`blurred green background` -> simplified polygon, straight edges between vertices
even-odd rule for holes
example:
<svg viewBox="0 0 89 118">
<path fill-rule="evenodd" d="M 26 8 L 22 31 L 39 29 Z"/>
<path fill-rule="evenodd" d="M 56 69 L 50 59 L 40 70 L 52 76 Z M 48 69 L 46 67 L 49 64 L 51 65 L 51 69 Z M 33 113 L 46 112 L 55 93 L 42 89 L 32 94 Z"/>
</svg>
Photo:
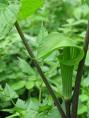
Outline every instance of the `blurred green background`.
<svg viewBox="0 0 89 118">
<path fill-rule="evenodd" d="M 15 28 L 15 26 L 10 32 L 7 37 L 2 40 L 0 40 L 0 110 L 2 115 L 3 115 L 3 113 L 5 118 L 54 118 L 54 117 L 58 118 L 60 117 L 58 113 L 56 108 L 53 107 L 53 104 L 52 99 L 47 90 L 44 84 L 41 80 L 23 44 Z M 82 45 L 84 40 L 85 35 L 89 16 L 89 0 L 45 0 L 44 3 L 43 7 L 38 10 L 30 17 L 24 21 L 19 22 L 25 34 L 27 40 L 31 45 L 35 55 L 38 54 L 36 50 L 39 45 L 42 32 L 45 34 L 49 32 L 56 31 L 57 31 L 66 35 L 78 41 L 79 44 Z M 54 51 L 49 57 L 44 60 L 38 60 L 53 89 L 58 97 L 61 104 L 64 105 L 64 104 L 61 98 L 62 98 L 62 86 L 61 81 L 60 66 L 56 54 L 57 56 L 57 51 Z M 89 50 L 88 52 L 84 69 L 83 77 L 80 90 L 79 105 L 78 113 L 79 117 L 80 118 L 89 118 Z M 73 78 L 73 89 L 75 80 L 76 70 L 75 70 Z"/>
</svg>

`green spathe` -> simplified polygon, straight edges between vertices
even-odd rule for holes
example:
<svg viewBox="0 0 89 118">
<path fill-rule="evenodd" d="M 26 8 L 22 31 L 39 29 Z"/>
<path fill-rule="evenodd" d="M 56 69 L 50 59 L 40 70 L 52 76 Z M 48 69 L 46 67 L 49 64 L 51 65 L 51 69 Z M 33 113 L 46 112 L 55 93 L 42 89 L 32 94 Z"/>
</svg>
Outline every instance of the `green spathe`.
<svg viewBox="0 0 89 118">
<path fill-rule="evenodd" d="M 61 34 L 57 32 L 52 32 L 54 33 L 51 33 L 42 40 L 40 44 L 41 44 L 38 49 L 38 58 L 43 58 L 41 57 L 46 58 L 51 53 L 56 50 L 60 50 L 61 48 L 61 52 L 58 58 L 60 63 L 61 71 L 62 78 L 63 92 L 64 99 L 70 99 L 70 98 L 72 94 L 72 79 L 74 67 L 79 64 L 80 60 L 82 59 L 84 54 L 83 53 L 83 49 L 79 46 L 77 45 L 77 41 L 75 40 L 71 40 L 73 39 L 68 38 L 62 34 Z"/>
</svg>

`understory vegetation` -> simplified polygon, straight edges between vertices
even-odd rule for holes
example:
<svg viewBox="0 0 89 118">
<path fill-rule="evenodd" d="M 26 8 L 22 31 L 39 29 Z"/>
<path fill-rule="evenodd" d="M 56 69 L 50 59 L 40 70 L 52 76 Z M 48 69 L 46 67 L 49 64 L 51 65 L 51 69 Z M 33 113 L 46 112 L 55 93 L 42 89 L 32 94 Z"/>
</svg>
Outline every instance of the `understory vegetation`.
<svg viewBox="0 0 89 118">
<path fill-rule="evenodd" d="M 38 71 L 37 70 L 34 61 L 36 58 L 43 72 L 52 88 L 60 103 L 62 107 L 64 112 L 66 111 L 65 106 L 65 102 L 67 99 L 70 100 L 75 86 L 75 80 L 77 72 L 78 64 L 82 60 L 84 55 L 83 48 L 84 41 L 86 33 L 89 16 L 89 0 L 44 0 L 42 3 L 41 0 L 33 0 L 36 2 L 28 2 L 32 0 L 21 0 L 21 5 L 19 0 L 0 0 L 0 118 L 62 118 L 58 111 L 56 105 L 48 91 L 47 87 L 43 81 L 42 81 Z M 89 50 L 88 50 L 84 67 L 83 74 L 80 89 L 78 105 L 78 118 L 89 118 Z M 18 21 L 24 35 L 28 44 L 31 48 L 35 56 L 35 59 L 28 53 L 26 48 L 18 32 L 18 24 L 16 25 L 16 21 Z"/>
</svg>

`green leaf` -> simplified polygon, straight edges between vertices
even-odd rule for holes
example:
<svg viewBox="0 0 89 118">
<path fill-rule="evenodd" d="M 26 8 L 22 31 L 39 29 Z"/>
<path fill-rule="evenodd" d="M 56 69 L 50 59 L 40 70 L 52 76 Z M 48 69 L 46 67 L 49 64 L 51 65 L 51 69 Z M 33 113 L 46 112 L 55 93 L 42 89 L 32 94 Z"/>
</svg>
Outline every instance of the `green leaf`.
<svg viewBox="0 0 89 118">
<path fill-rule="evenodd" d="M 20 80 L 18 81 L 14 82 L 16 83 L 11 84 L 11 86 L 14 90 L 18 90 L 23 88 L 24 87 L 26 82 L 24 80 Z"/>
<path fill-rule="evenodd" d="M 44 105 L 40 106 L 38 111 L 41 112 L 43 112 L 47 110 L 47 111 L 52 109 L 52 106 L 45 104 L 47 105 Z"/>
<path fill-rule="evenodd" d="M 86 66 L 89 66 L 89 50 L 88 50 L 85 63 Z"/>
<path fill-rule="evenodd" d="M 17 4 L 8 4 L 10 5 L 0 3 L 0 39 L 3 39 L 9 32 L 13 26 L 16 21 L 17 14 L 19 10 L 19 5 Z"/>
<path fill-rule="evenodd" d="M 0 0 L 0 3 L 7 3 L 7 1 L 5 0 Z"/>
<path fill-rule="evenodd" d="M 48 34 L 48 33 L 45 27 L 42 25 L 40 29 L 40 31 L 37 37 L 38 48 L 39 46 L 40 45 L 41 45 L 42 40 L 45 40 L 45 38 Z"/>
<path fill-rule="evenodd" d="M 32 100 L 34 99 L 30 99 L 30 104 L 28 101 L 28 106 L 26 111 L 24 115 L 24 118 L 30 118 L 28 117 L 32 118 L 36 118 L 39 106 L 39 101 L 38 103 L 37 99 Z"/>
<path fill-rule="evenodd" d="M 9 99 L 17 98 L 18 96 L 16 92 L 7 84 L 6 85 L 4 91 L 5 96 Z"/>
<path fill-rule="evenodd" d="M 22 71 L 23 72 L 30 75 L 33 75 L 34 73 L 33 69 L 32 69 L 28 63 L 24 60 L 20 58 L 19 59 L 19 66 Z"/>
<path fill-rule="evenodd" d="M 19 117 L 19 113 L 15 113 L 15 114 L 5 117 L 7 118 L 14 118 Z"/>
<path fill-rule="evenodd" d="M 0 92 L 4 91 L 3 90 L 2 86 L 0 84 Z"/>
<path fill-rule="evenodd" d="M 19 14 L 19 19 L 21 20 L 25 19 L 34 13 L 38 8 L 42 6 L 43 1 L 41 0 L 21 0 L 21 6 Z"/>
<path fill-rule="evenodd" d="M 82 83 L 81 83 L 83 87 L 89 87 L 89 74 L 87 77 L 83 79 Z"/>
<path fill-rule="evenodd" d="M 81 102 L 85 102 L 88 101 L 89 97 L 85 94 L 81 94 L 79 97 L 81 101 Z"/>
<path fill-rule="evenodd" d="M 42 112 L 37 114 L 36 118 L 61 118 L 61 117 L 57 109 L 55 108 L 53 108 L 47 112 L 45 110 Z"/>
<path fill-rule="evenodd" d="M 26 86 L 27 89 L 32 89 L 34 87 L 35 83 L 35 82 L 31 80 L 32 81 L 27 81 L 25 86 Z"/>
<path fill-rule="evenodd" d="M 25 110 L 26 109 L 26 105 L 25 101 L 21 100 L 22 99 L 18 99 L 15 106 L 18 110 L 19 109 Z"/>
<path fill-rule="evenodd" d="M 79 106 L 78 111 L 78 115 L 80 115 L 87 112 L 88 110 L 88 106 L 83 104 L 82 104 L 80 105 Z"/>
</svg>

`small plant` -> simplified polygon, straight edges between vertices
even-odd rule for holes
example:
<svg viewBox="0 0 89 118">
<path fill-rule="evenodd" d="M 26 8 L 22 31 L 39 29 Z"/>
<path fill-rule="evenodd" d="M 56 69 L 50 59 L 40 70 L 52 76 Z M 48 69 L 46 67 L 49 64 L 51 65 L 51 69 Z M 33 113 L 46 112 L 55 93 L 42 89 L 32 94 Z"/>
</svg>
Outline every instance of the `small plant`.
<svg viewBox="0 0 89 118">
<path fill-rule="evenodd" d="M 46 56 L 47 57 L 51 52 L 56 50 L 59 49 L 59 54 L 58 58 L 61 70 L 62 79 L 63 89 L 63 93 L 64 99 L 70 99 L 72 95 L 72 80 L 73 72 L 74 68 L 78 65 L 80 61 L 83 57 L 83 50 L 79 45 L 78 47 L 77 42 L 71 39 L 70 39 L 66 36 L 63 36 L 62 34 L 55 32 L 54 32 L 50 34 L 46 37 L 44 38 L 46 39 L 41 42 L 41 46 L 39 46 L 38 53 L 38 57 L 41 58 Z M 61 48 L 61 52 L 60 54 L 60 50 Z M 66 39 L 64 38 L 66 37 Z M 50 43 L 51 41 L 51 45 Z"/>
<path fill-rule="evenodd" d="M 88 23 L 86 36 L 85 39 L 83 48 L 82 45 L 79 45 L 77 40 L 72 39 L 65 34 L 65 36 L 61 33 L 56 32 L 52 32 L 45 35 L 45 34 L 42 35 L 39 46 L 37 48 L 37 55 L 35 56 L 30 45 L 29 44 L 18 22 L 19 20 L 23 20 L 27 18 L 33 14 L 38 8 L 42 6 L 43 2 L 42 0 L 20 0 L 22 1 L 16 0 L 12 1 L 10 0 L 0 1 L 0 38 L 1 40 L 5 38 L 8 34 L 11 29 L 12 29 L 14 25 L 19 35 L 23 42 L 29 55 L 32 62 L 33 62 L 36 69 L 44 83 L 50 94 L 61 116 L 61 118 L 77 118 L 78 101 L 80 85 L 81 80 L 84 66 L 84 64 L 88 48 L 89 40 L 89 23 Z M 39 63 L 39 60 L 43 60 L 49 56 L 52 52 L 54 52 L 57 51 L 57 56 L 56 56 L 59 62 L 60 67 L 61 71 L 62 85 L 62 91 L 63 99 L 61 99 L 65 102 L 66 114 L 62 107 L 54 91 L 44 73 Z M 15 106 L 15 109 L 10 111 L 10 113 L 12 113 L 17 109 L 19 112 L 19 114 L 17 113 L 11 117 L 18 116 L 23 117 L 25 106 L 26 108 L 29 107 L 23 101 L 19 100 L 18 100 L 16 104 L 15 104 L 13 100 L 12 101 L 14 94 L 16 99 L 18 97 L 16 93 L 8 86 L 10 85 L 6 85 L 6 89 L 2 91 L 4 91 L 8 89 L 13 92 L 13 96 L 9 96 L 9 98 Z M 72 90 L 73 74 L 73 73 L 75 69 L 77 69 L 77 73 L 76 77 L 74 90 Z M 48 110 L 51 109 L 50 105 L 46 107 L 46 105 L 43 106 L 43 107 L 39 105 L 41 107 L 36 109 L 40 112 L 43 108 L 44 109 Z M 17 106 L 21 105 L 21 103 L 23 107 L 22 110 L 23 112 L 20 113 L 21 108 Z M 6 92 L 2 92 L 3 97 L 4 95 L 4 93 Z M 27 64 L 24 60 L 23 63 Z M 28 118 L 29 114 L 28 116 L 25 118 Z M 26 67 L 29 68 L 28 66 Z M 30 73 L 30 71 L 28 68 L 29 71 Z M 29 110 L 27 109 L 28 110 L 29 113 Z"/>
</svg>

